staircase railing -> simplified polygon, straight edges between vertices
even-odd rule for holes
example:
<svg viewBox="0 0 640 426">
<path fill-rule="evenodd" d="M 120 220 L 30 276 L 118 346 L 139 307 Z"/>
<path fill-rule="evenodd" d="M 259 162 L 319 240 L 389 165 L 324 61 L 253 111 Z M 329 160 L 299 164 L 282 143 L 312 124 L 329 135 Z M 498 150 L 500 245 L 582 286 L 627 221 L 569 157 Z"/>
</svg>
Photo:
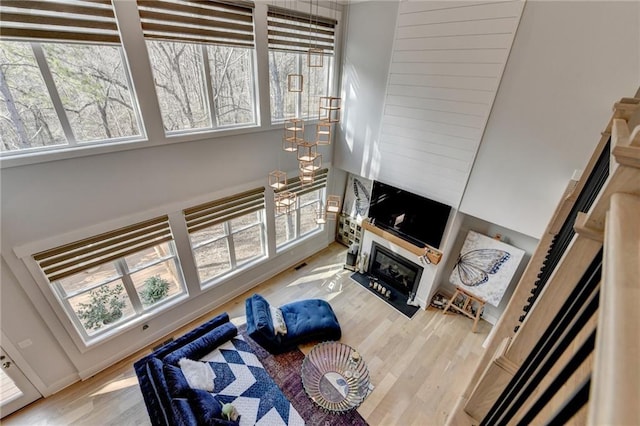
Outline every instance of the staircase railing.
<svg viewBox="0 0 640 426">
<path fill-rule="evenodd" d="M 521 424 L 575 421 L 584 424 L 588 417 L 592 424 L 640 424 L 640 410 L 631 402 L 640 400 L 640 372 L 635 358 L 639 348 L 640 315 L 635 305 L 640 298 L 640 123 L 640 89 L 635 98 L 626 98 L 615 104 L 614 113 L 580 181 L 570 185 L 514 293 L 509 305 L 493 331 L 486 351 L 466 390 L 448 420 L 448 424 Z"/>
</svg>

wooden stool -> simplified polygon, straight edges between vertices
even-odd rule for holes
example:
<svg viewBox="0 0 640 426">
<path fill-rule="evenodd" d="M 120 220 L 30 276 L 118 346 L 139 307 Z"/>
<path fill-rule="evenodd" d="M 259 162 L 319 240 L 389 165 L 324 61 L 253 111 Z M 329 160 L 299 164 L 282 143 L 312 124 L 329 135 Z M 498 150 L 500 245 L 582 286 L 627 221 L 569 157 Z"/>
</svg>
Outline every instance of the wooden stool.
<svg viewBox="0 0 640 426">
<path fill-rule="evenodd" d="M 470 293 L 459 287 L 456 287 L 456 291 L 445 307 L 443 313 L 447 314 L 448 309 L 451 308 L 461 313 L 474 320 L 474 323 L 472 328 L 472 332 L 476 332 L 478 322 L 484 306 L 486 302 L 480 298 Z M 459 295 L 463 297 L 464 301 L 462 308 L 454 304 L 453 303 Z M 479 303 L 475 315 L 471 312 L 472 303 L 474 302 Z"/>
</svg>

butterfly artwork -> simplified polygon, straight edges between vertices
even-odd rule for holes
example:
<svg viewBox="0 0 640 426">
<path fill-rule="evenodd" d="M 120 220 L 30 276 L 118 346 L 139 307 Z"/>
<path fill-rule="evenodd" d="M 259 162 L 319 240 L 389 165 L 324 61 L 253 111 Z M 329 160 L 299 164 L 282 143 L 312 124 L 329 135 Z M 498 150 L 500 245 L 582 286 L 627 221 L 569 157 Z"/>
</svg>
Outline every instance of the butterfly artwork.
<svg viewBox="0 0 640 426">
<path fill-rule="evenodd" d="M 450 276 L 451 283 L 495 306 L 499 304 L 513 278 L 524 255 L 524 251 L 498 240 L 470 230 L 467 235 L 455 265 Z"/>
<path fill-rule="evenodd" d="M 347 184 L 345 193 L 345 197 L 343 205 L 343 213 L 351 217 L 358 219 L 367 218 L 370 204 L 371 192 L 373 182 L 372 181 L 356 175 L 349 174 L 347 180 Z"/>
<path fill-rule="evenodd" d="M 367 216 L 370 203 L 370 195 L 371 189 L 365 186 L 360 179 L 354 177 L 353 182 L 353 190 L 355 197 L 355 206 L 356 214 L 361 217 L 365 217 Z"/>
<path fill-rule="evenodd" d="M 474 287 L 486 283 L 489 279 L 489 274 L 496 274 L 500 268 L 511 256 L 508 252 L 496 249 L 475 249 L 460 255 L 454 267 L 457 271 L 461 281 L 464 285 Z"/>
</svg>

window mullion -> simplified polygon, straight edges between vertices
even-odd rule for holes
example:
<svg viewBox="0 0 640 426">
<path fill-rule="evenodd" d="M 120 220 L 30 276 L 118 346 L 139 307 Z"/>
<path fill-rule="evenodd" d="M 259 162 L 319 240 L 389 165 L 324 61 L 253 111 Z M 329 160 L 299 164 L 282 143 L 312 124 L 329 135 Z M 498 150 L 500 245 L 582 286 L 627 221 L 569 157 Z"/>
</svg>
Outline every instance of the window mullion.
<svg viewBox="0 0 640 426">
<path fill-rule="evenodd" d="M 259 226 L 260 228 L 260 239 L 261 243 L 262 251 L 264 254 L 268 254 L 268 242 L 266 232 L 265 211 L 263 210 L 259 212 L 260 218 Z"/>
<path fill-rule="evenodd" d="M 298 205 L 296 208 L 296 238 L 297 238 L 302 234 L 300 231 L 300 220 L 302 215 L 302 211 L 301 207 L 300 198 L 296 198 L 296 203 L 298 203 Z"/>
<path fill-rule="evenodd" d="M 39 68 L 53 105 L 68 143 L 68 145 L 73 146 L 77 145 L 77 141 L 74 134 L 54 81 L 43 50 L 40 44 L 35 42 L 30 43 L 34 56 Z"/>
<path fill-rule="evenodd" d="M 258 124 L 270 124 L 272 114 L 270 100 L 270 81 L 269 74 L 270 70 L 268 42 L 267 13 L 267 4 L 262 2 L 255 2 L 254 14 L 255 47 L 254 54 L 256 67 L 254 68 L 255 82 L 257 91 L 258 119 Z"/>
<path fill-rule="evenodd" d="M 211 125 L 213 129 L 218 128 L 217 117 L 215 111 L 215 99 L 212 82 L 213 78 L 210 65 L 208 50 L 207 46 L 203 44 L 200 45 L 203 61 L 203 66 L 204 78 L 206 93 L 206 98 L 208 102 L 208 108 L 211 119 Z"/>
<path fill-rule="evenodd" d="M 68 298 L 61 298 L 59 299 L 62 303 L 63 308 L 66 312 L 68 317 L 74 325 L 81 335 L 81 337 L 85 340 L 89 338 L 89 335 L 85 329 L 80 319 L 76 313 L 70 302 Z"/>
<path fill-rule="evenodd" d="M 156 93 L 152 69 L 145 39 L 144 39 L 136 1 L 112 1 L 121 37 L 121 43 L 124 54 L 128 59 L 126 63 L 133 83 L 131 95 L 136 97 L 142 118 L 141 125 L 148 140 L 153 141 L 163 141 L 165 136 L 161 112 L 157 96 L 149 95 Z"/>
<path fill-rule="evenodd" d="M 124 50 L 121 46 L 119 49 L 120 56 L 123 66 L 125 69 L 124 75 L 126 79 L 129 89 L 129 95 L 131 99 L 131 104 L 133 108 L 140 132 L 143 137 L 146 137 L 146 130 L 142 116 L 140 108 L 139 101 L 135 92 L 135 88 L 131 74 L 131 72 L 128 68 L 127 64 L 128 64 L 126 55 Z"/>
<path fill-rule="evenodd" d="M 135 290 L 135 286 L 130 276 L 128 268 L 124 259 L 120 259 L 116 261 L 116 269 L 120 272 L 122 281 L 128 296 L 136 313 L 139 314 L 143 312 L 143 307 L 137 291 Z"/>
<path fill-rule="evenodd" d="M 231 227 L 229 222 L 225 222 L 224 225 L 227 240 L 231 269 L 235 269 L 237 264 L 236 262 L 235 245 L 233 239 L 233 235 L 231 232 Z"/>
<path fill-rule="evenodd" d="M 304 84 L 303 86 L 303 90 L 297 93 L 296 112 L 296 117 L 304 118 L 308 118 L 304 116 L 303 115 L 303 102 L 302 95 L 304 92 Z M 302 74 L 302 55 L 298 54 L 297 57 L 297 72 L 298 74 Z M 308 86 L 310 82 L 307 82 Z"/>
</svg>

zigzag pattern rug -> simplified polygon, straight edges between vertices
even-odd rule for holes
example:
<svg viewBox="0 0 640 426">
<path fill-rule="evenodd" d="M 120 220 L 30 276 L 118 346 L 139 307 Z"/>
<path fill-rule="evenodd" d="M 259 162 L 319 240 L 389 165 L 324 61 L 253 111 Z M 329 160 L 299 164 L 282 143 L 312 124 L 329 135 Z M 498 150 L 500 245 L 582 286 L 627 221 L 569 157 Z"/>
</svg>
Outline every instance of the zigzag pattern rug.
<svg viewBox="0 0 640 426">
<path fill-rule="evenodd" d="M 304 420 L 278 387 L 242 336 L 238 335 L 222 345 L 201 359 L 201 361 L 207 361 L 215 373 L 214 388 L 213 392 L 221 402 L 233 404 L 240 414 L 240 425 L 267 425 L 272 426 L 283 425 L 296 426 L 305 424 Z"/>
<path fill-rule="evenodd" d="M 309 398 L 303 388 L 300 372 L 305 355 L 298 349 L 276 355 L 271 354 L 250 338 L 246 333 L 246 325 L 240 325 L 238 329 L 244 340 L 252 348 L 253 352 L 262 363 L 268 373 L 309 426 L 323 425 L 338 426 L 367 426 L 368 424 L 360 415 L 356 409 L 343 413 L 333 413 L 322 409 Z"/>
</svg>

